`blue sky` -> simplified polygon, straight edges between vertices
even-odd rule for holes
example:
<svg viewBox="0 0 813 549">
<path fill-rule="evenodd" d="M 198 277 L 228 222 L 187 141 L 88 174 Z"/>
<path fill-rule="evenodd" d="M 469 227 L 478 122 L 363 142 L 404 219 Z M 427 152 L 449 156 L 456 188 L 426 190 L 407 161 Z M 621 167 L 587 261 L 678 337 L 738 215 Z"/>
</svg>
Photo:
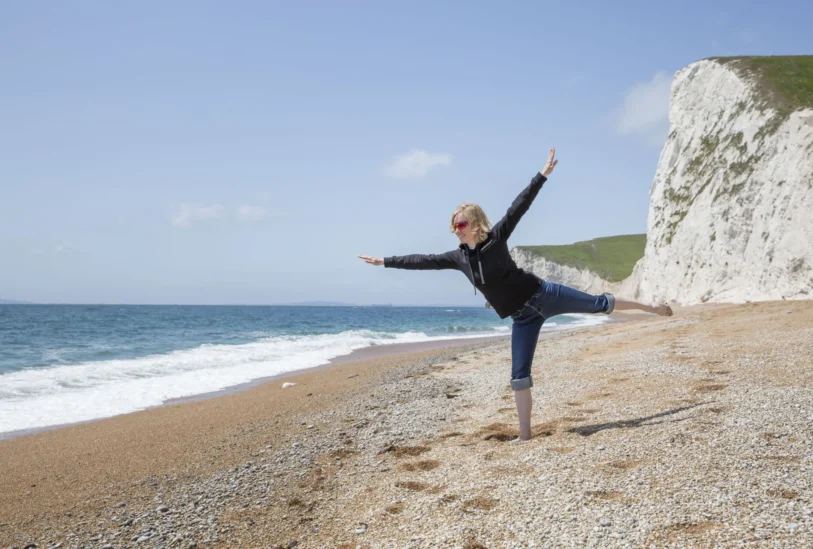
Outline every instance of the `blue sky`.
<svg viewBox="0 0 813 549">
<path fill-rule="evenodd" d="M 483 305 L 461 273 L 397 271 L 363 264 L 356 254 L 385 255 L 444 252 L 458 244 L 447 228 L 449 215 L 460 202 L 480 203 L 495 223 L 543 163 L 550 147 L 556 145 L 559 166 L 510 240 L 511 245 L 564 244 L 596 237 L 645 232 L 649 190 L 667 129 L 669 83 L 676 70 L 709 56 L 813 54 L 813 4 L 806 2 L 745 3 L 557 2 L 286 2 L 0 2 L 0 298 L 59 303 L 125 303 L 258 304 L 322 300 L 363 303 Z"/>
</svg>

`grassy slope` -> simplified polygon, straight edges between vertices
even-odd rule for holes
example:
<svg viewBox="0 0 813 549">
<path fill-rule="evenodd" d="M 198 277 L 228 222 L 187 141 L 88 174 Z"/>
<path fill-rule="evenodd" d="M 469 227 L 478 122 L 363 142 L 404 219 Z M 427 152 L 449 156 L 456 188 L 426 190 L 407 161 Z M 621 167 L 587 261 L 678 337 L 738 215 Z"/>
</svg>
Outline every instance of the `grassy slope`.
<svg viewBox="0 0 813 549">
<path fill-rule="evenodd" d="M 619 282 L 630 275 L 636 262 L 643 257 L 646 243 L 646 234 L 637 234 L 598 238 L 589 241 L 579 242 L 570 245 L 550 246 L 516 246 L 521 250 L 525 250 L 555 263 L 581 269 L 587 269 L 594 272 L 602 278 L 611 282 Z"/>
<path fill-rule="evenodd" d="M 722 57 L 710 58 L 722 64 L 729 66 L 742 75 L 756 80 L 760 100 L 784 114 L 788 114 L 793 111 L 802 108 L 813 108 L 813 55 L 797 56 L 760 56 L 738 57 Z"/>
</svg>

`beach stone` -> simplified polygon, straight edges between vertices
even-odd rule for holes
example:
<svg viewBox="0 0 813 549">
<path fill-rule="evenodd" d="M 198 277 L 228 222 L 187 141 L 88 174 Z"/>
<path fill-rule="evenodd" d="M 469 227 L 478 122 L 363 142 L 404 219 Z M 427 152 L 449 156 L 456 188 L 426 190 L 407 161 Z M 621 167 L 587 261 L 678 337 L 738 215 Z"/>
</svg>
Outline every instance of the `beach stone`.
<svg viewBox="0 0 813 549">
<path fill-rule="evenodd" d="M 159 512 L 165 513 L 169 511 L 169 507 L 166 506 L 166 505 L 162 505 L 158 507 L 157 510 Z"/>
<path fill-rule="evenodd" d="M 286 388 L 293 387 L 297 384 L 295 383 L 290 382 L 286 382 L 282 384 L 282 388 L 284 389 Z"/>
</svg>

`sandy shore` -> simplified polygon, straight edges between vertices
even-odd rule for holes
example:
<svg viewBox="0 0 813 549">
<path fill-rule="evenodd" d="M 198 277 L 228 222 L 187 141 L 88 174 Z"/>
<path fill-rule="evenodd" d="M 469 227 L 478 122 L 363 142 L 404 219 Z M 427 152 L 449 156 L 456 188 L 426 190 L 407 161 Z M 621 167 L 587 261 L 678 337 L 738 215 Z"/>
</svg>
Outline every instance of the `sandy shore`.
<svg viewBox="0 0 813 549">
<path fill-rule="evenodd" d="M 506 442 L 517 432 L 509 384 L 510 344 L 504 339 L 348 361 L 285 378 L 296 386 L 283 390 L 279 380 L 209 399 L 187 402 L 0 442 L 0 547 L 182 547 L 659 547 L 813 547 L 813 302 L 773 302 L 756 304 L 705 306 L 680 310 L 670 319 L 631 314 L 634 321 L 550 334 L 541 339 L 534 371 L 535 438 L 525 445 Z"/>
</svg>

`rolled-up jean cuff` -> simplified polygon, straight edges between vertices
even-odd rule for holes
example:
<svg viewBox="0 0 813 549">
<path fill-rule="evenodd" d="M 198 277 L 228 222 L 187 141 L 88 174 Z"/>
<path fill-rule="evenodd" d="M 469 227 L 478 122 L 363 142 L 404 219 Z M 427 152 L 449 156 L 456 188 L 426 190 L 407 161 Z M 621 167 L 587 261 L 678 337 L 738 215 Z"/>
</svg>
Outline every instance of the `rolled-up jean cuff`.
<svg viewBox="0 0 813 549">
<path fill-rule="evenodd" d="M 602 294 L 607 298 L 608 302 L 607 310 L 603 311 L 607 314 L 611 314 L 613 311 L 615 307 L 615 298 L 613 294 L 607 293 Z"/>
<path fill-rule="evenodd" d="M 512 379 L 510 383 L 511 383 L 511 389 L 515 391 L 527 389 L 533 387 L 532 376 L 529 375 L 528 377 L 519 379 Z"/>
</svg>

